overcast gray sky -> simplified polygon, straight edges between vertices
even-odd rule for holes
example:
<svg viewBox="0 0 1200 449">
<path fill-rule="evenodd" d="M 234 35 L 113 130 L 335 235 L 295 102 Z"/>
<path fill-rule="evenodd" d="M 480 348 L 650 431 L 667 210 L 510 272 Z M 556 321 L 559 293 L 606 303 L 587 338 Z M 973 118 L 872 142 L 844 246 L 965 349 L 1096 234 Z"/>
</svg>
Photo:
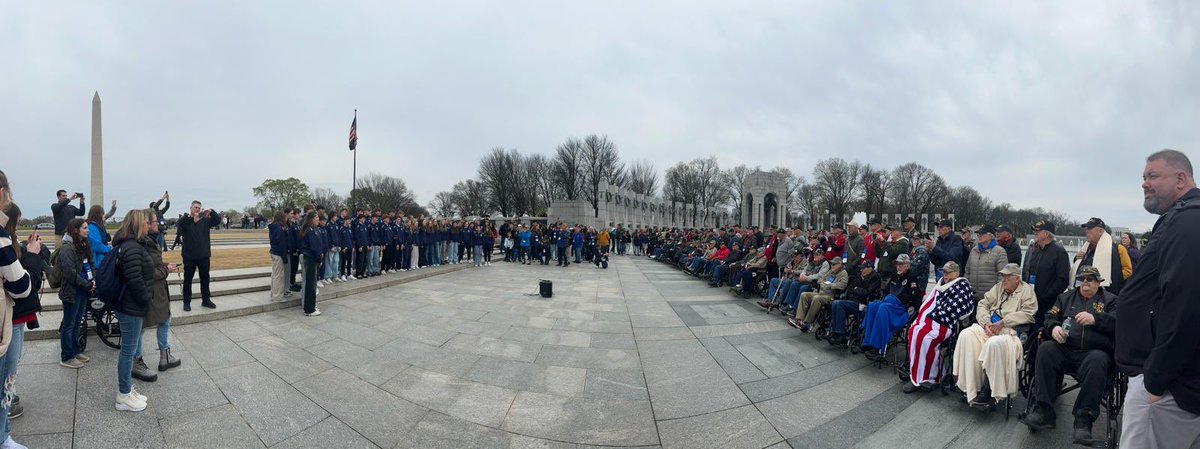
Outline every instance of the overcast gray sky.
<svg viewBox="0 0 1200 449">
<path fill-rule="evenodd" d="M 1148 228 L 1155 218 L 1141 210 L 1140 176 L 1145 154 L 1169 146 L 1200 157 L 1200 3 L 1188 1 L 938 2 L 705 2 L 701 1 L 489 2 L 197 2 L 101 1 L 46 3 L 2 0 L 0 10 L 0 162 L 28 216 L 49 214 L 54 189 L 88 191 L 90 100 L 97 89 L 104 103 L 106 194 L 126 207 L 144 204 L 169 188 L 177 202 L 198 198 L 219 209 L 253 204 L 251 188 L 267 178 L 296 176 L 310 185 L 349 191 L 352 161 L 345 140 L 354 108 L 359 109 L 359 173 L 374 171 L 403 178 L 423 204 L 458 181 L 475 175 L 478 158 L 494 145 L 547 154 L 567 136 L 607 133 L 626 159 L 647 158 L 661 171 L 676 162 L 716 153 L 724 168 L 739 163 L 786 166 L 807 176 L 814 161 L 836 155 L 890 168 L 913 159 L 933 168 L 954 185 L 971 184 L 995 201 L 1060 210 L 1079 220 L 1101 215 L 1110 225 Z"/>
</svg>

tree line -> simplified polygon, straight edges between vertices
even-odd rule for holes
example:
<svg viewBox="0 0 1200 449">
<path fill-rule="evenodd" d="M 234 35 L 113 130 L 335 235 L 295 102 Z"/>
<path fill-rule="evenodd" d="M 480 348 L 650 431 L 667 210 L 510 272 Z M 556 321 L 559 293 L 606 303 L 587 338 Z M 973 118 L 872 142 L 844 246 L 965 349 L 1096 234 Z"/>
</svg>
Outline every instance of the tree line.
<svg viewBox="0 0 1200 449">
<path fill-rule="evenodd" d="M 735 221 L 741 218 L 740 210 L 746 192 L 742 191 L 743 181 L 755 171 L 776 172 L 784 178 L 786 192 L 778 192 L 785 198 L 790 214 L 788 222 L 796 225 L 804 217 L 863 212 L 873 216 L 900 214 L 917 216 L 953 213 L 958 224 L 965 226 L 987 223 L 1009 225 L 1019 234 L 1026 233 L 1037 220 L 1047 219 L 1059 223 L 1058 230 L 1065 235 L 1083 235 L 1078 222 L 1059 212 L 1041 208 L 1021 209 L 1006 203 L 996 204 L 971 186 L 951 186 L 934 170 L 914 161 L 890 168 L 835 157 L 819 161 L 812 167 L 811 180 L 782 166 L 765 169 L 761 166 L 739 165 L 722 169 L 715 156 L 680 162 L 666 169 L 661 179 L 654 165 L 644 160 L 623 161 L 616 144 L 606 136 L 592 134 L 584 137 L 568 137 L 548 155 L 495 147 L 480 159 L 476 178 L 459 181 L 450 190 L 437 193 L 427 207 L 435 216 L 488 216 L 494 214 L 544 216 L 554 199 L 587 200 L 597 210 L 602 180 L 648 196 L 660 196 L 665 200 L 698 205 L 696 215 L 708 208 L 730 208 Z"/>
</svg>

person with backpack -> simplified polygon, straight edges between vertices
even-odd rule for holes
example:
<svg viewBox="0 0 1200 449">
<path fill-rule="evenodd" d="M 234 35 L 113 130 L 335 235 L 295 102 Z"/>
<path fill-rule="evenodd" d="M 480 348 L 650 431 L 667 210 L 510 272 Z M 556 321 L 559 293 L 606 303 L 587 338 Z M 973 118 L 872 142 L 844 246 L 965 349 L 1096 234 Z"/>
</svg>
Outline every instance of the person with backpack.
<svg viewBox="0 0 1200 449">
<path fill-rule="evenodd" d="M 89 259 L 92 263 L 92 267 L 98 267 L 104 258 L 111 250 L 110 244 L 111 240 L 109 233 L 107 231 L 105 223 L 115 212 L 115 207 L 111 213 L 106 215 L 102 207 L 98 205 L 94 205 L 89 208 L 87 219 L 87 234 L 88 246 L 91 252 Z"/>
<path fill-rule="evenodd" d="M 163 372 L 181 365 L 181 360 L 172 356 L 169 341 L 169 334 L 171 319 L 167 281 L 169 273 L 178 271 L 178 267 L 173 263 L 164 263 L 161 250 L 152 236 L 159 231 L 157 215 L 152 209 L 147 209 L 146 213 L 149 218 L 148 236 L 137 241 L 147 250 L 154 267 L 150 305 L 143 320 L 144 328 L 156 327 L 156 335 L 160 358 L 157 371 Z M 142 357 L 142 347 L 138 345 L 133 375 L 142 381 L 153 382 L 158 376 L 147 366 Z"/>
<path fill-rule="evenodd" d="M 21 213 L 19 207 L 11 201 L 6 175 L 0 170 L 0 280 L 3 284 L 3 302 L 0 306 L 0 315 L 3 319 L 0 334 L 0 407 L 4 408 L 0 414 L 0 447 L 21 449 L 26 447 L 13 442 L 9 420 L 21 415 L 19 400 L 15 393 L 15 378 L 22 353 L 25 327 L 37 329 L 36 312 L 41 310 L 37 289 L 33 288 L 35 279 L 40 285 L 45 265 L 41 237 L 34 231 L 24 246 L 12 244 Z"/>
<path fill-rule="evenodd" d="M 118 394 L 115 401 L 115 408 L 119 411 L 140 412 L 146 408 L 148 399 L 145 395 L 139 394 L 132 384 L 132 373 L 143 333 L 143 322 L 152 300 L 152 286 L 155 268 L 150 255 L 140 241 L 147 238 L 149 225 L 147 214 L 141 210 L 133 210 L 127 213 L 121 226 L 114 236 L 115 265 L 104 265 L 98 277 L 97 296 L 102 300 L 114 300 L 115 310 L 120 326 L 120 349 L 117 364 Z M 114 290 L 121 292 L 111 297 Z"/>
<path fill-rule="evenodd" d="M 63 315 L 60 325 L 60 366 L 77 370 L 91 359 L 82 353 L 79 343 L 80 322 L 84 315 L 88 303 L 95 286 L 89 234 L 91 230 L 90 224 L 82 219 L 71 219 L 68 224 L 60 246 L 52 253 L 53 264 L 58 272 L 52 277 L 50 285 L 58 288 L 58 297 L 63 303 Z"/>
</svg>

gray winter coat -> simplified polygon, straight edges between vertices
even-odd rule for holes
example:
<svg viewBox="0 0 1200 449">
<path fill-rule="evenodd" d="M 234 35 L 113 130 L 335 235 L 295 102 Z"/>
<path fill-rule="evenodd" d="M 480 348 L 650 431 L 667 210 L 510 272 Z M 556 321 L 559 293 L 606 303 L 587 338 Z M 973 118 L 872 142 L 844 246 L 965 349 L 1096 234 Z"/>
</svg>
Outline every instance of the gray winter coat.
<svg viewBox="0 0 1200 449">
<path fill-rule="evenodd" d="M 62 283 L 58 291 L 58 299 L 68 303 L 74 303 L 78 289 L 90 290 L 91 284 L 80 276 L 82 270 L 85 257 L 81 257 L 75 244 L 69 235 L 64 235 L 61 248 L 58 253 L 57 266 L 62 276 Z"/>
<path fill-rule="evenodd" d="M 976 300 L 981 300 L 988 291 L 999 282 L 999 272 L 1008 262 L 1008 255 L 1004 248 L 997 244 L 985 252 L 981 252 L 978 244 L 972 246 L 965 271 L 965 276 L 972 286 Z"/>
</svg>

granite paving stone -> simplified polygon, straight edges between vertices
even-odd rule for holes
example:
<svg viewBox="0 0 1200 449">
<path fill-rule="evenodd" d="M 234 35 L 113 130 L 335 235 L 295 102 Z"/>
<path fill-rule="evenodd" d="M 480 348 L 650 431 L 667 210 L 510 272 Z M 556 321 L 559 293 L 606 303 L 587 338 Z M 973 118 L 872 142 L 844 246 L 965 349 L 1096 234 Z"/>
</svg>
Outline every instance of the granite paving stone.
<svg viewBox="0 0 1200 449">
<path fill-rule="evenodd" d="M 334 417 L 330 417 L 271 448 L 274 449 L 336 448 L 353 449 L 375 449 L 380 448 Z"/>
<path fill-rule="evenodd" d="M 738 387 L 697 340 L 639 341 L 639 350 L 642 359 L 648 389 L 657 419 L 670 419 L 697 415 L 749 404 L 748 400 Z"/>
<path fill-rule="evenodd" d="M 278 443 L 325 419 L 329 414 L 282 379 L 277 376 L 260 363 L 255 362 L 212 372 L 211 376 L 233 405 L 237 406 L 243 417 L 264 443 L 270 446 Z"/>
<path fill-rule="evenodd" d="M 171 448 L 219 447 L 238 448 L 265 448 L 264 444 L 242 418 L 237 408 L 229 404 L 161 420 L 166 447 Z"/>
<path fill-rule="evenodd" d="M 649 401 L 573 399 L 537 393 L 521 392 L 514 401 L 502 428 L 515 433 L 551 440 L 584 444 L 629 446 L 658 444 L 658 438 Z"/>
<path fill-rule="evenodd" d="M 401 398 L 448 415 L 487 426 L 498 428 L 513 401 L 515 391 L 413 367 L 401 373 L 381 387 Z"/>
<path fill-rule="evenodd" d="M 384 447 L 393 447 L 424 417 L 428 409 L 396 397 L 377 387 L 361 380 L 344 371 L 336 368 L 298 382 L 293 386 L 338 419 L 375 444 Z"/>
</svg>

